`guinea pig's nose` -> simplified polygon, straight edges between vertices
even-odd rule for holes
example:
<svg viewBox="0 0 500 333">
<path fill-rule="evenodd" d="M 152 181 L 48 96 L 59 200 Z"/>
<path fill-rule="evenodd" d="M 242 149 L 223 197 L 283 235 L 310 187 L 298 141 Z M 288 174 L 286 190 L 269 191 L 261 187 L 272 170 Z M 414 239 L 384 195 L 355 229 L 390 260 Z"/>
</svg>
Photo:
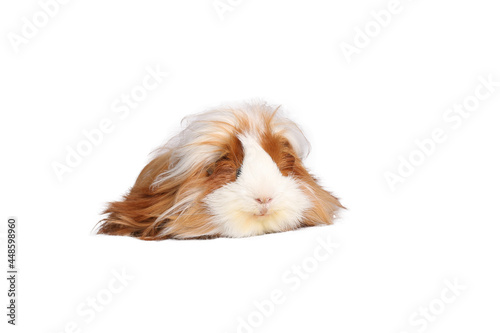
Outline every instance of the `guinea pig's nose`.
<svg viewBox="0 0 500 333">
<path fill-rule="evenodd" d="M 268 197 L 263 197 L 265 198 L 255 198 L 255 201 L 259 203 L 260 204 L 266 204 L 272 201 L 272 198 Z"/>
</svg>

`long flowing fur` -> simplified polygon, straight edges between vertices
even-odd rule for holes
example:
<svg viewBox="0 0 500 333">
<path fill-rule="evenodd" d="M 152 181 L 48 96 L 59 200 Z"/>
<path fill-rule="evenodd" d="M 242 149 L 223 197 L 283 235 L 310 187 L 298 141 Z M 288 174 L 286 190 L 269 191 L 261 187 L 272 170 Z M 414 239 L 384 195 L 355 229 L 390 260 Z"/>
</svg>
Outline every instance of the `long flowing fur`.
<svg viewBox="0 0 500 333">
<path fill-rule="evenodd" d="M 141 172 L 134 185 L 122 200 L 110 203 L 104 212 L 106 216 L 98 227 L 98 233 L 103 234 L 132 236 L 147 240 L 155 240 L 169 238 L 217 237 L 222 235 L 211 221 L 211 214 L 202 200 L 211 192 L 235 180 L 235 171 L 243 161 L 243 149 L 237 135 L 244 133 L 253 133 L 260 138 L 262 146 L 273 159 L 284 176 L 292 175 L 299 180 L 313 205 L 304 215 L 300 226 L 311 226 L 323 224 L 330 224 L 335 213 L 339 208 L 343 208 L 338 199 L 318 185 L 317 180 L 303 167 L 302 160 L 309 153 L 309 144 L 296 124 L 286 118 L 278 108 L 263 104 L 258 104 L 232 108 L 217 109 L 189 117 L 184 120 L 185 128 L 162 147 L 157 150 L 152 159 Z"/>
</svg>

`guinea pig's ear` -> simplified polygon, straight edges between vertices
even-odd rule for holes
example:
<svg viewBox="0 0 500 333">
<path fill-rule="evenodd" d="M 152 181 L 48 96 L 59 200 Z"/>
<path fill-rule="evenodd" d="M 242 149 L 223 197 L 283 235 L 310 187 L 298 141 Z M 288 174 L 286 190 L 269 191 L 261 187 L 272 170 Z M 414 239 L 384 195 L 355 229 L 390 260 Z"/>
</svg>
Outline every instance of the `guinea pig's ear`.
<svg viewBox="0 0 500 333">
<path fill-rule="evenodd" d="M 277 122 L 280 129 L 279 131 L 286 140 L 287 144 L 294 150 L 297 156 L 301 159 L 307 158 L 311 148 L 309 142 L 305 136 L 301 128 L 295 123 L 288 119 L 282 114 L 278 111 L 277 116 Z"/>
</svg>

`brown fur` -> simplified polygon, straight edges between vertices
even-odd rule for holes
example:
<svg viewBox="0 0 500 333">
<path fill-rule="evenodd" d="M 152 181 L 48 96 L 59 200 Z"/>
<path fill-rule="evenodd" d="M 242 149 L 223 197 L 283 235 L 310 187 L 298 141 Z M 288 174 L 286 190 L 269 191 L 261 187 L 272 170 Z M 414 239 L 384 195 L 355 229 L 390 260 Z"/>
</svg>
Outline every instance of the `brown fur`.
<svg viewBox="0 0 500 333">
<path fill-rule="evenodd" d="M 130 191 L 119 201 L 110 203 L 104 212 L 105 216 L 98 228 L 98 234 L 131 236 L 146 240 L 155 240 L 169 238 L 193 238 L 206 237 L 214 228 L 207 222 L 210 216 L 201 200 L 211 192 L 236 179 L 236 170 L 241 166 L 243 159 L 243 149 L 237 135 L 248 129 L 249 124 L 248 119 L 242 117 L 236 127 L 224 122 L 216 123 L 221 132 L 213 133 L 211 141 L 206 141 L 199 143 L 218 147 L 219 160 L 208 164 L 201 160 L 197 166 L 181 177 L 170 178 L 156 186 L 152 185 L 158 176 L 175 167 L 176 162 L 171 148 L 158 154 L 142 171 Z M 289 142 L 281 133 L 273 133 L 272 122 L 275 113 L 261 113 L 265 120 L 265 128 L 261 129 L 260 144 L 276 163 L 284 176 L 294 176 L 307 185 L 303 190 L 312 200 L 313 208 L 306 211 L 302 224 L 303 227 L 332 223 L 332 217 L 339 208 L 343 208 L 338 199 L 318 185 L 317 180 L 309 174 Z M 180 202 L 193 192 L 193 189 L 201 189 L 195 199 L 180 211 L 157 220 L 165 211 Z M 168 233 L 160 234 L 167 227 Z M 220 236 L 216 234 L 208 237 Z"/>
</svg>

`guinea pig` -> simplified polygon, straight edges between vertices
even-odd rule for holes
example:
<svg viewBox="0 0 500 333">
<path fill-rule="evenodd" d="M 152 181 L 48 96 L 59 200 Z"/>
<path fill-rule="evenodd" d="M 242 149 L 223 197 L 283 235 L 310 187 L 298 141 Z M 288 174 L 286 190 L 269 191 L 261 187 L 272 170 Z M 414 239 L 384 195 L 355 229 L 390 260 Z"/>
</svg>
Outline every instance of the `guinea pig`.
<svg viewBox="0 0 500 333">
<path fill-rule="evenodd" d="M 292 230 L 303 227 L 332 224 L 338 210 L 343 208 L 338 199 L 319 185 L 317 179 L 308 172 L 302 161 L 309 152 L 309 143 L 298 126 L 284 115 L 280 108 L 263 103 L 255 103 L 232 108 L 219 108 L 185 118 L 185 128 L 156 151 L 151 161 L 145 166 L 130 191 L 119 201 L 109 203 L 98 228 L 98 234 L 131 236 L 146 240 L 230 237 L 244 237 Z"/>
</svg>

